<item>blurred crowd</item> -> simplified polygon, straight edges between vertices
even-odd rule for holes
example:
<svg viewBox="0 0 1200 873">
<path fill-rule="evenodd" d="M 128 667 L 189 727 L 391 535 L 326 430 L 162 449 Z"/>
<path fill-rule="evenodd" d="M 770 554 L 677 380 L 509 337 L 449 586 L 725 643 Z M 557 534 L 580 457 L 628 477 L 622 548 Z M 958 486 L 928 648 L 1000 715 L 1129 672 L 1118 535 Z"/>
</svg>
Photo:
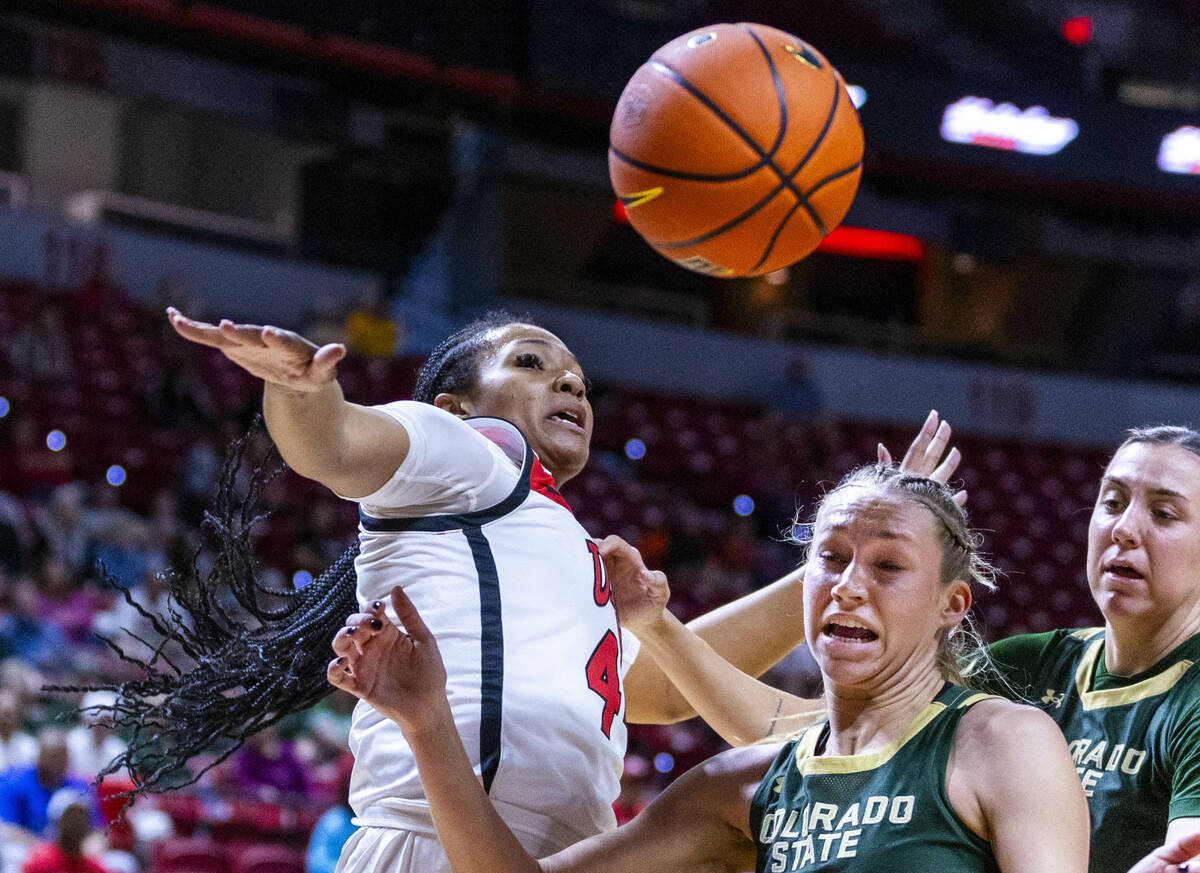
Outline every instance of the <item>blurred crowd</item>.
<svg viewBox="0 0 1200 873">
<path fill-rule="evenodd" d="M 345 801 L 349 762 L 347 743 L 352 701 L 341 693 L 255 737 L 188 788 L 124 806 L 129 775 L 118 771 L 96 783 L 97 774 L 125 747 L 105 712 L 113 700 L 103 692 L 50 693 L 43 685 L 84 686 L 138 677 L 138 667 L 117 653 L 146 656 L 161 638 L 132 600 L 153 614 L 168 609 L 167 577 L 191 578 L 208 570 L 202 521 L 222 468 L 223 446 L 245 431 L 258 405 L 255 386 L 165 331 L 156 307 L 183 292 L 165 278 L 162 299 L 146 308 L 126 296 L 104 259 L 83 288 L 66 292 L 22 285 L 0 296 L 0 328 L 11 338 L 0 366 L 0 823 L 0 873 L 64 870 L 153 871 L 156 845 L 182 835 L 208 834 L 235 840 L 310 844 L 309 870 L 331 869 L 350 826 Z M 585 520 L 597 535 L 616 531 L 634 539 L 651 565 L 667 569 L 677 587 L 675 607 L 686 619 L 790 570 L 797 553 L 771 528 L 692 499 L 684 483 L 657 482 L 649 511 L 618 526 L 593 513 Z M 288 472 L 276 478 L 262 496 L 271 516 L 256 529 L 255 549 L 268 585 L 300 586 L 319 573 L 354 537 L 357 508 Z M 373 391 L 367 403 L 405 397 L 406 383 L 389 354 L 403 342 L 403 332 L 373 296 L 343 311 L 318 310 L 307 325 L 321 341 L 349 340 L 353 352 L 344 369 L 348 393 Z M 678 773 L 715 752 L 720 742 L 704 725 L 695 722 L 633 729 L 619 813 L 628 818 Z M 633 487 L 638 473 L 621 453 L 599 446 L 592 466 L 609 487 Z M 777 679 L 802 693 L 813 671 L 801 658 Z M 116 363 L 91 346 L 114 336 L 128 352 Z M 780 505 L 758 517 L 791 518 L 791 495 L 780 496 Z M 566 491 L 577 507 L 590 501 L 586 482 Z M 261 458 L 270 447 L 260 432 L 250 453 Z M 61 444 L 54 443 L 55 416 L 64 417 Z M 605 399 L 598 396 L 598 430 L 604 427 Z M 114 453 L 126 466 L 109 466 L 102 458 Z M 106 413 L 121 431 L 102 429 Z"/>
</svg>

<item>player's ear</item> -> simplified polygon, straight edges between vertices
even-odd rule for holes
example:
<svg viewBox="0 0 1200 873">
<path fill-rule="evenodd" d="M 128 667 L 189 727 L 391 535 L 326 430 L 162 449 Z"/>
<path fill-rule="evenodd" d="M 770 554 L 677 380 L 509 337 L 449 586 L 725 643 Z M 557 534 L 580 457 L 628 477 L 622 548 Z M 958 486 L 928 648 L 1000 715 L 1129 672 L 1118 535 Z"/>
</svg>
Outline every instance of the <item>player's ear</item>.
<svg viewBox="0 0 1200 873">
<path fill-rule="evenodd" d="M 965 616 L 969 610 L 972 602 L 972 593 L 969 585 L 965 580 L 955 579 L 947 586 L 944 592 L 941 615 L 943 623 L 948 626 L 957 625 Z"/>
<path fill-rule="evenodd" d="M 440 393 L 434 398 L 433 405 L 450 413 L 460 417 L 466 417 L 472 414 L 469 408 L 469 401 L 460 395 L 447 393 Z"/>
</svg>

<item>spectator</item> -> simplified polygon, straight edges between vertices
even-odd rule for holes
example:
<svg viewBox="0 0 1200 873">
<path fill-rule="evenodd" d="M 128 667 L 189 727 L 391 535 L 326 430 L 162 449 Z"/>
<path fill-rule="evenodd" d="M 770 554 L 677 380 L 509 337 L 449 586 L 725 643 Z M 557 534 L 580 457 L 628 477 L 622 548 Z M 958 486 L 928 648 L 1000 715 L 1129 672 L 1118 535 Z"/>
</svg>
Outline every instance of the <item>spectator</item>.
<svg viewBox="0 0 1200 873">
<path fill-rule="evenodd" d="M 173 429 L 194 428 L 202 431 L 210 428 L 217 417 L 217 407 L 214 399 L 188 351 L 175 349 L 172 345 L 174 352 L 167 358 L 147 385 L 143 398 L 145 413 L 150 422 L 160 427 Z"/>
<path fill-rule="evenodd" d="M 20 504 L 8 494 L 0 492 L 0 573 L 14 576 L 20 574 L 24 568 L 22 541 L 20 528 L 21 522 L 21 511 Z"/>
<path fill-rule="evenodd" d="M 82 589 L 80 576 L 72 570 L 61 556 L 47 552 L 40 559 L 35 578 L 37 615 L 40 621 L 51 623 L 63 632 L 73 642 L 83 642 L 88 640 L 91 633 L 94 611 L 91 599 Z"/>
<path fill-rule="evenodd" d="M 204 509 L 208 503 L 220 469 L 220 459 L 212 438 L 201 435 L 196 438 L 187 451 L 181 476 L 182 488 L 183 515 L 190 520 L 197 520 L 202 517 Z"/>
<path fill-rule="evenodd" d="M 29 853 L 21 867 L 22 873 L 108 873 L 108 869 L 86 854 L 85 844 L 93 834 L 91 807 L 85 794 L 66 788 L 55 793 L 48 805 L 48 813 L 53 832 L 51 840 L 35 847 Z"/>
<path fill-rule="evenodd" d="M 153 647 L 162 642 L 162 637 L 153 626 L 153 622 L 123 597 L 117 597 L 110 609 L 96 613 L 93 622 L 94 631 L 109 638 L 125 651 L 134 651 L 144 645 Z M 148 564 L 134 599 L 151 616 L 166 615 L 169 608 L 167 587 L 161 573 L 170 572 L 156 557 Z M 170 647 L 166 654 L 173 657 L 176 651 Z"/>
<path fill-rule="evenodd" d="M 302 752 L 305 758 L 319 765 L 339 758 L 348 752 L 353 709 L 357 701 L 352 695 L 336 691 L 303 714 L 302 731 L 297 738 L 297 742 L 306 744 L 309 748 Z"/>
<path fill-rule="evenodd" d="M 90 780 L 94 779 L 109 763 L 125 751 L 127 745 L 116 735 L 111 716 L 111 708 L 116 702 L 116 696 L 114 692 L 96 691 L 85 694 L 80 705 L 81 723 L 68 732 L 66 738 L 70 771 Z"/>
<path fill-rule="evenodd" d="M 339 763 L 337 781 L 338 802 L 320 816 L 312 832 L 306 853 L 305 866 L 306 873 L 334 873 L 342 848 L 356 828 L 352 821 L 353 814 L 349 804 L 349 787 L 353 758 L 346 754 Z"/>
<path fill-rule="evenodd" d="M 85 520 L 84 510 L 86 487 L 82 482 L 74 481 L 56 487 L 51 493 L 48 505 L 36 514 L 40 534 L 49 553 L 65 561 L 71 570 L 84 571 L 87 566 L 91 544 L 91 532 Z"/>
<path fill-rule="evenodd" d="M 64 655 L 67 650 L 66 640 L 61 630 L 51 622 L 42 620 L 38 610 L 36 589 L 31 580 L 18 577 L 10 586 L 12 598 L 10 612 L 0 614 L 0 652 L 7 658 L 14 657 L 25 664 L 44 670 L 53 665 L 64 666 Z"/>
<path fill-rule="evenodd" d="M 22 698 L 12 689 L 0 688 L 0 776 L 12 769 L 26 767 L 35 764 L 38 749 L 36 740 L 22 730 L 24 720 Z"/>
<path fill-rule="evenodd" d="M 49 822 L 49 803 L 52 796 L 62 788 L 73 788 L 82 793 L 87 791 L 86 783 L 68 773 L 68 753 L 65 733 L 61 729 L 43 729 L 39 738 L 36 763 L 32 766 L 12 770 L 0 786 L 0 819 L 14 826 L 18 832 L 34 839 L 40 838 L 47 833 Z"/>
<path fill-rule="evenodd" d="M 350 352 L 366 357 L 387 358 L 397 353 L 402 340 L 400 327 L 388 313 L 386 300 L 377 287 L 365 293 L 359 305 L 346 316 L 346 329 L 347 345 Z"/>
<path fill-rule="evenodd" d="M 296 803 L 307 799 L 311 789 L 304 766 L 295 753 L 293 743 L 280 737 L 274 726 L 250 736 L 234 758 L 234 776 L 239 794 L 269 802 Z"/>
<path fill-rule="evenodd" d="M 166 548 L 172 545 L 172 540 L 160 540 L 152 536 L 150 525 L 142 518 L 131 513 L 122 517 L 100 537 L 95 540 L 91 553 L 91 565 L 96 568 L 103 567 L 104 572 L 123 589 L 138 585 L 144 578 L 148 567 L 153 563 L 162 563 L 163 557 L 154 548 Z M 99 571 L 97 569 L 91 573 L 91 578 L 95 578 Z"/>
</svg>

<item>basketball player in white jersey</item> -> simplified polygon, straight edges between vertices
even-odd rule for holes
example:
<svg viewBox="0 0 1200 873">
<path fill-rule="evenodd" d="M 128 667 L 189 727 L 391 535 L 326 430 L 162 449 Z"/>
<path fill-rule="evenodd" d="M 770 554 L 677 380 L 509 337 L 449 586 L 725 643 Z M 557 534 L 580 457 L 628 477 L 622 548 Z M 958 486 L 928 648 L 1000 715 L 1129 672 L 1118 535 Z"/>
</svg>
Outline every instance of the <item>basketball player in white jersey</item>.
<svg viewBox="0 0 1200 873">
<path fill-rule="evenodd" d="M 291 468 L 361 505 L 360 553 L 355 563 L 359 604 L 372 604 L 398 583 L 408 592 L 442 643 L 451 679 L 448 688 L 458 731 L 490 796 L 529 851 L 545 854 L 616 825 L 610 806 L 616 796 L 625 746 L 624 721 L 665 723 L 694 713 L 651 658 L 632 664 L 637 641 L 621 633 L 596 545 L 574 519 L 556 488 L 584 468 L 593 423 L 585 378 L 574 356 L 553 333 L 502 314 L 469 325 L 445 340 L 423 365 L 413 400 L 367 408 L 344 400 L 335 370 L 346 349 L 338 343 L 317 347 L 294 333 L 270 326 L 198 323 L 171 309 L 167 313 L 176 331 L 189 340 L 214 347 L 264 382 L 264 413 L 271 436 Z M 356 759 L 350 798 L 361 828 L 345 847 L 339 869 L 342 873 L 375 870 L 435 872 L 449 869 L 436 839 L 411 752 L 397 726 L 360 702 L 350 740 Z M 796 643 L 793 623 L 766 620 L 798 608 L 799 575 L 795 573 L 692 624 L 717 652 L 755 676 L 783 657 Z"/>
</svg>

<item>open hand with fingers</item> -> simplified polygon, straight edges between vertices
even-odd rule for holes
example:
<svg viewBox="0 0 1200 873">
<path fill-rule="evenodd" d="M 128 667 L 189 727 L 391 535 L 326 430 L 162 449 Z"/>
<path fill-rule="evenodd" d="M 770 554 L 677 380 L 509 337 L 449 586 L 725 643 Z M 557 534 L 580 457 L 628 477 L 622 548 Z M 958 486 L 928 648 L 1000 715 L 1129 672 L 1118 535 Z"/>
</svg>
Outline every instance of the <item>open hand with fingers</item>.
<svg viewBox="0 0 1200 873">
<path fill-rule="evenodd" d="M 346 347 L 339 343 L 317 346 L 295 332 L 268 325 L 236 324 L 225 318 L 216 325 L 187 318 L 174 307 L 168 307 L 167 316 L 176 332 L 185 339 L 220 350 L 226 357 L 256 377 L 296 392 L 310 393 L 317 391 L 335 379 L 337 363 L 346 355 Z"/>
<path fill-rule="evenodd" d="M 406 731 L 422 728 L 440 708 L 446 706 L 446 672 L 434 637 L 403 590 L 397 586 L 391 593 L 392 605 L 402 627 L 398 626 L 387 617 L 382 601 L 376 601 L 362 612 L 350 615 L 331 644 L 336 655 L 327 668 L 327 678 L 332 685 L 353 694 L 396 722 Z"/>
<path fill-rule="evenodd" d="M 957 469 L 962 456 L 956 447 L 946 452 L 952 433 L 949 423 L 940 419 L 936 410 L 931 410 L 920 431 L 912 442 L 899 465 L 902 471 L 929 478 L 942 483 L 948 482 Z M 893 465 L 893 459 L 888 449 L 880 442 L 877 453 L 878 463 L 887 466 Z M 969 496 L 964 489 L 954 494 L 954 502 L 961 507 L 965 505 Z"/>
<path fill-rule="evenodd" d="M 667 577 L 660 571 L 652 571 L 647 568 L 638 549 L 619 537 L 610 535 L 597 544 L 613 594 L 614 603 L 621 623 L 636 634 L 648 634 L 663 617 L 670 595 Z"/>
</svg>

